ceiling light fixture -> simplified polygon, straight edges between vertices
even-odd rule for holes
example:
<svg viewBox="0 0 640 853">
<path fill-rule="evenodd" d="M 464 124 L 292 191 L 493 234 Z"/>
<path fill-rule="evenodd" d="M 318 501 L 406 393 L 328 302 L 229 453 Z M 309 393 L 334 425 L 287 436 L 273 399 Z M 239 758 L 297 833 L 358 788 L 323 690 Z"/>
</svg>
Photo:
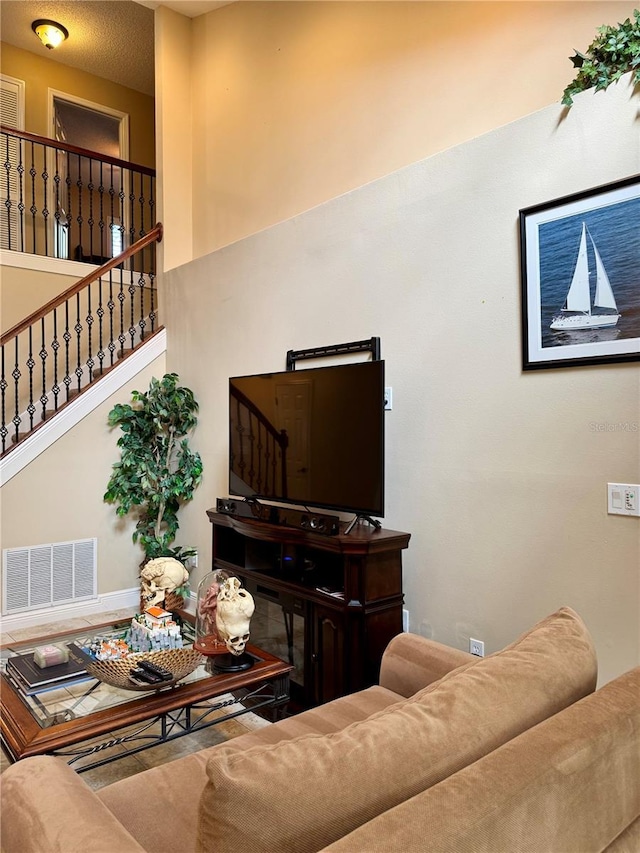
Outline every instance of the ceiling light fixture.
<svg viewBox="0 0 640 853">
<path fill-rule="evenodd" d="M 66 28 L 55 21 L 43 19 L 37 19 L 32 24 L 32 29 L 36 34 L 46 48 L 52 49 L 58 46 L 68 38 L 69 34 Z"/>
</svg>

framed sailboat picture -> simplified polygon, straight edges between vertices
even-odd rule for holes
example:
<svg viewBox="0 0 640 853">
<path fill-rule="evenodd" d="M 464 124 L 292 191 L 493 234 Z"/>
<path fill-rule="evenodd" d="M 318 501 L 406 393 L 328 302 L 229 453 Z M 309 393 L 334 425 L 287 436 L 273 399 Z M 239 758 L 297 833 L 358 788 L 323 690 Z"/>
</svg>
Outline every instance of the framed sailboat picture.
<svg viewBox="0 0 640 853">
<path fill-rule="evenodd" d="M 640 175 L 608 185 L 520 210 L 520 232 L 522 299 L 523 365 L 524 370 L 640 360 Z"/>
</svg>

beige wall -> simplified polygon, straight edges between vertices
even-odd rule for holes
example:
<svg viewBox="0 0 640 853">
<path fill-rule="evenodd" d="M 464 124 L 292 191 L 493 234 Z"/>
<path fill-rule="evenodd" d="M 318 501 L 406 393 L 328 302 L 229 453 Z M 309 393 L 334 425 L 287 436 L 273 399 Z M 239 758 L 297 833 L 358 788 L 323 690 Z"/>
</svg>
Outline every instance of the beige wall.
<svg viewBox="0 0 640 853">
<path fill-rule="evenodd" d="M 25 81 L 25 130 L 47 137 L 51 137 L 51 130 L 48 124 L 48 89 L 52 88 L 129 114 L 130 119 L 129 161 L 152 168 L 155 164 L 154 99 L 135 90 L 111 82 L 93 75 L 48 59 L 8 44 L 1 43 L 0 69 L 3 73 Z"/>
<path fill-rule="evenodd" d="M 64 275 L 3 265 L 0 292 L 0 332 L 5 332 L 22 320 L 70 287 L 78 281 L 81 276 Z"/>
<path fill-rule="evenodd" d="M 171 268 L 192 259 L 193 225 L 192 217 L 194 184 L 192 168 L 191 93 L 191 20 L 165 7 L 157 9 L 155 18 L 157 102 L 158 221 L 163 222 L 165 238 L 159 247 L 159 269 Z"/>
<path fill-rule="evenodd" d="M 171 34 L 172 61 L 193 69 L 193 256 L 197 257 L 287 218 L 417 160 L 488 131 L 560 100 L 564 87 L 575 75 L 568 58 L 574 49 L 586 49 L 601 24 L 621 20 L 632 14 L 632 2 L 237 2 L 192 20 L 192 41 L 186 44 L 183 32 Z M 176 136 L 187 122 L 188 93 L 170 77 L 157 75 L 158 109 L 173 117 Z M 165 246 L 166 268 L 173 266 L 173 257 L 186 251 L 183 229 L 168 230 Z M 189 162 L 168 147 L 164 156 L 165 175 L 188 174 Z M 160 64 L 163 45 L 157 45 Z"/>
<path fill-rule="evenodd" d="M 165 358 L 162 354 L 125 387 L 113 395 L 18 474 L 2 486 L 0 524 L 1 548 L 21 547 L 93 537 L 98 537 L 98 594 L 133 588 L 138 584 L 138 569 L 143 553 L 131 540 L 134 525 L 130 520 L 117 519 L 114 507 L 102 501 L 113 463 L 120 457 L 116 443 L 120 430 L 110 430 L 107 424 L 108 411 L 117 403 L 130 402 L 132 389 L 146 390 L 152 376 L 160 378 L 165 373 Z"/>
<path fill-rule="evenodd" d="M 518 210 L 640 172 L 637 126 L 638 103 L 628 77 L 606 93 L 582 93 L 567 117 L 557 104 L 410 166 L 166 274 L 169 324 L 167 366 L 186 379 L 202 403 L 197 442 L 204 461 L 205 480 L 183 515 L 181 538 L 200 547 L 200 574 L 210 561 L 210 528 L 205 512 L 227 489 L 227 384 L 229 375 L 284 369 L 287 350 L 380 336 L 395 407 L 387 415 L 387 485 L 385 526 L 413 534 L 404 562 L 404 587 L 411 629 L 464 649 L 470 636 L 485 640 L 487 653 L 494 652 L 542 616 L 565 604 L 579 610 L 595 637 L 603 682 L 640 661 L 640 519 L 606 514 L 606 483 L 640 481 L 640 443 L 631 426 L 640 424 L 640 384 L 637 364 L 523 372 L 521 366 Z M 628 423 L 630 431 L 596 431 L 592 423 Z"/>
<path fill-rule="evenodd" d="M 194 83 L 190 93 L 166 79 L 157 80 L 165 215 L 176 197 L 188 200 L 192 156 L 194 237 L 175 216 L 163 242 L 167 270 L 195 256 L 165 278 L 169 344 L 166 369 L 176 370 L 202 403 L 194 447 L 203 454 L 204 480 L 182 518 L 179 542 L 200 547 L 202 575 L 210 558 L 210 528 L 204 511 L 226 492 L 228 376 L 283 367 L 287 349 L 380 335 L 395 405 L 387 420 L 387 525 L 413 533 L 405 561 L 405 590 L 412 628 L 462 648 L 469 635 L 485 640 L 490 653 L 560 603 L 582 611 L 596 637 L 604 681 L 639 661 L 638 521 L 605 515 L 605 483 L 609 480 L 638 482 L 639 450 L 634 433 L 594 433 L 589 422 L 640 420 L 638 370 L 632 365 L 521 373 L 517 211 L 525 206 L 638 172 L 637 105 L 625 83 L 605 93 L 582 95 L 568 115 L 555 103 L 573 73 L 566 56 L 590 43 L 598 25 L 630 15 L 631 5 L 616 3 L 524 3 L 393 4 L 377 3 L 237 3 L 190 23 L 161 9 L 167 53 L 156 60 L 164 78 L 194 62 Z M 3 546 L 91 535 L 101 527 L 100 591 L 130 586 L 138 556 L 126 527 L 120 530 L 101 499 L 115 449 L 115 437 L 104 434 L 108 405 L 3 488 Z M 185 160 L 175 158 L 181 136 L 192 120 L 183 107 L 192 98 L 193 145 Z M 80 459 L 70 484 L 66 489 L 68 459 Z M 211 254 L 207 252 L 262 229 L 268 229 Z M 37 495 L 38 512 L 25 514 Z"/>
</svg>

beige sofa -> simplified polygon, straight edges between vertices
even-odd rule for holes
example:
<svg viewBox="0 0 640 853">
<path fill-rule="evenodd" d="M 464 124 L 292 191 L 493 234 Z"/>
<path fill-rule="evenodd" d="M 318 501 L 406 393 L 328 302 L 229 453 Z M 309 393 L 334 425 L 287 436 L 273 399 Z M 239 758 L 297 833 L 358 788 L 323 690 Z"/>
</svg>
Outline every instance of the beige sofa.
<svg viewBox="0 0 640 853">
<path fill-rule="evenodd" d="M 432 852 L 479 853 L 637 853 L 640 849 L 640 667 L 596 690 L 596 659 L 591 639 L 579 615 L 565 607 L 540 622 L 504 650 L 481 660 L 409 633 L 397 636 L 384 652 L 379 685 L 224 743 L 139 774 L 94 792 L 60 758 L 25 758 L 2 775 L 2 853 L 266 853 L 303 853 L 325 850 L 335 853 Z"/>
</svg>

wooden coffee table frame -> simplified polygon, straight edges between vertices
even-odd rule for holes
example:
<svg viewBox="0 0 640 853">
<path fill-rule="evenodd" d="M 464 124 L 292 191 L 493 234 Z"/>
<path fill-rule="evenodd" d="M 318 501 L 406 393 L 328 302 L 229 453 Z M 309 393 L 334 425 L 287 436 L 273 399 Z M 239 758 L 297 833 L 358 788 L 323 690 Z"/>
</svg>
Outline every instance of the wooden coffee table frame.
<svg viewBox="0 0 640 853">
<path fill-rule="evenodd" d="M 289 701 L 289 674 L 293 667 L 261 649 L 248 644 L 246 651 L 256 659 L 252 668 L 243 672 L 218 674 L 156 692 L 132 692 L 131 701 L 75 719 L 42 728 L 9 679 L 2 674 L 0 696 L 0 737 L 11 759 L 15 761 L 30 756 L 48 754 L 66 758 L 70 765 L 86 757 L 116 746 L 124 746 L 125 750 L 76 768 L 79 773 L 91 769 L 262 708 L 281 708 Z M 140 729 L 83 746 L 82 742 L 138 725 Z M 213 718 L 216 712 L 241 702 L 243 707 Z M 215 704 L 207 701 L 226 694 L 234 695 Z M 160 733 L 149 731 L 159 721 Z"/>
</svg>

